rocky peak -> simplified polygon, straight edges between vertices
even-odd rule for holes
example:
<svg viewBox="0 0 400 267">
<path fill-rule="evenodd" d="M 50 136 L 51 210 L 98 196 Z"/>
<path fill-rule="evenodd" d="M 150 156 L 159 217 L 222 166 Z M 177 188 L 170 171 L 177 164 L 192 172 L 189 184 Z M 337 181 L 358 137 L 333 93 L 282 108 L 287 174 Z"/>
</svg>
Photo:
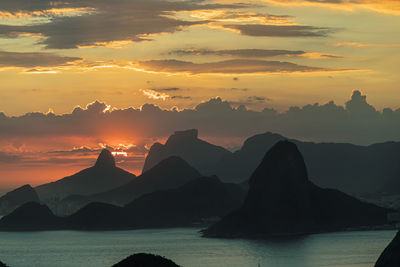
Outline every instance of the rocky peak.
<svg viewBox="0 0 400 267">
<path fill-rule="evenodd" d="M 296 221 L 300 227 L 311 224 L 311 205 L 308 193 L 308 180 L 306 167 L 303 158 L 296 145 L 288 141 L 280 141 L 268 151 L 261 163 L 251 176 L 249 183 L 249 191 L 242 210 L 248 216 L 258 220 L 266 226 L 268 225 L 271 229 L 276 229 L 283 232 L 291 228 Z M 281 224 L 284 221 L 286 225 Z"/>
<path fill-rule="evenodd" d="M 275 181 L 279 181 L 297 184 L 306 182 L 308 179 L 307 169 L 302 155 L 294 143 L 284 140 L 286 141 L 280 141 L 271 148 L 264 157 L 261 163 L 250 178 L 250 184 L 260 184 L 258 183 L 268 184 Z"/>
<path fill-rule="evenodd" d="M 100 154 L 95 164 L 95 167 L 106 168 L 114 167 L 116 166 L 114 157 L 110 151 L 106 149 L 103 149 Z"/>
<path fill-rule="evenodd" d="M 198 139 L 198 130 L 196 129 L 192 129 L 188 130 L 180 131 L 175 131 L 173 135 L 170 136 L 166 144 L 167 145 L 172 143 L 181 142 L 186 142 L 196 140 Z"/>
</svg>

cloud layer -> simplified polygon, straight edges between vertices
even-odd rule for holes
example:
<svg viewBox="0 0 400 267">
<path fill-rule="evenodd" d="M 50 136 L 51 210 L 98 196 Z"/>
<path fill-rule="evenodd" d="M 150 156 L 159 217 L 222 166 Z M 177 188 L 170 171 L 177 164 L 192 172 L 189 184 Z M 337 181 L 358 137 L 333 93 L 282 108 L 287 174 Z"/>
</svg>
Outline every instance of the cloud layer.
<svg viewBox="0 0 400 267">
<path fill-rule="evenodd" d="M 218 74 L 240 74 L 263 73 L 279 73 L 306 72 L 312 72 L 329 71 L 328 69 L 299 65 L 294 63 L 277 61 L 271 61 L 243 59 L 236 59 L 234 60 L 229 60 L 206 63 L 195 63 L 186 61 L 174 60 L 155 60 L 138 62 L 139 68 L 148 71 L 170 73 L 178 73 L 201 74 L 205 73 Z"/>
<path fill-rule="evenodd" d="M 359 7 L 368 9 L 383 13 L 391 14 L 396 15 L 400 15 L 400 2 L 397 0 L 265 0 L 263 1 L 282 4 L 294 5 L 292 4 L 299 5 L 314 5 L 324 7 L 342 8 L 347 9 L 352 9 L 356 7 Z"/>
<path fill-rule="evenodd" d="M 191 55 L 206 56 L 210 55 L 223 56 L 235 57 L 248 58 L 259 58 L 279 56 L 293 56 L 302 55 L 307 52 L 302 51 L 284 50 L 262 49 L 245 49 L 225 50 L 221 50 L 199 49 L 181 49 L 175 50 L 170 52 L 170 54 L 185 55 Z"/>
<path fill-rule="evenodd" d="M 245 105 L 257 102 L 267 106 L 270 100 L 266 97 L 250 96 L 234 102 L 225 101 L 218 97 L 199 104 L 192 109 L 180 110 L 176 108 L 166 110 L 152 104 L 145 104 L 139 108 L 115 109 L 104 103 L 96 101 L 83 108 L 77 106 L 71 113 L 58 115 L 51 113 L 29 113 L 22 116 L 12 117 L 0 112 L 0 176 L 10 178 L 0 183 L 0 187 L 28 183 L 38 184 L 68 175 L 93 164 L 100 150 L 105 147 L 113 151 L 125 152 L 117 156 L 118 165 L 139 174 L 149 147 L 156 141 L 164 142 L 167 137 L 176 130 L 199 128 L 200 138 L 231 148 L 238 148 L 247 137 L 268 131 L 280 133 L 286 137 L 309 141 L 348 142 L 359 144 L 369 144 L 391 140 L 400 141 L 400 109 L 394 110 L 387 108 L 379 112 L 367 102 L 365 95 L 355 90 L 344 106 L 336 104 L 332 101 L 325 104 L 311 104 L 300 107 L 293 107 L 282 113 L 267 107 L 260 111 L 248 110 Z"/>
<path fill-rule="evenodd" d="M 255 12 L 237 11 L 240 9 L 254 7 L 256 6 L 248 4 L 212 4 L 202 0 L 196 1 L 131 0 L 117 0 L 111 1 L 103 0 L 89 1 L 91 0 L 55 1 L 44 0 L 38 1 L 22 1 L 4 0 L 0 9 L 0 16 L 41 16 L 49 19 L 41 23 L 31 23 L 20 25 L 0 25 L 0 37 L 33 36 L 40 37 L 39 43 L 50 49 L 66 49 L 99 46 L 108 46 L 116 42 L 137 42 L 151 40 L 154 35 L 176 32 L 188 27 L 197 25 L 234 31 L 243 35 L 279 37 L 322 37 L 327 35 L 332 29 L 303 25 L 296 25 L 289 16 L 279 16 Z M 178 16 L 186 12 L 188 16 Z"/>
<path fill-rule="evenodd" d="M 207 23 L 207 21 L 188 21 L 171 17 L 167 15 L 172 12 L 200 10 L 206 9 L 239 8 L 244 5 L 232 5 L 202 4 L 202 1 L 176 1 L 146 0 L 116 0 L 111 2 L 106 0 L 88 1 L 46 1 L 48 0 L 19 3 L 14 3 L 18 1 L 5 0 L 0 10 L 4 12 L 15 13 L 24 13 L 28 15 L 35 11 L 44 11 L 54 7 L 61 8 L 86 8 L 93 11 L 75 16 L 52 16 L 49 22 L 38 24 L 16 25 L 0 25 L 0 36 L 7 37 L 19 36 L 26 34 L 43 36 L 41 43 L 47 48 L 54 49 L 64 49 L 93 46 L 104 46 L 113 41 L 129 41 L 136 42 L 150 40 L 152 35 L 164 33 L 172 33 L 188 26 Z"/>
<path fill-rule="evenodd" d="M 0 51 L 0 67 L 20 67 L 24 68 L 43 67 L 49 67 L 66 65 L 68 63 L 74 62 L 82 59 L 81 58 L 75 57 L 65 57 L 61 56 L 51 53 L 43 53 L 35 52 L 37 53 L 19 52 L 21 53 L 16 52 L 12 52 Z"/>
<path fill-rule="evenodd" d="M 230 25 L 223 25 L 224 28 L 238 31 L 241 34 L 250 36 L 267 37 L 324 37 L 328 35 L 328 33 L 332 32 L 332 29 L 322 28 L 309 26 L 295 25 L 270 25 L 248 24 L 232 24 Z"/>
<path fill-rule="evenodd" d="M 141 108 L 113 109 L 109 106 L 97 101 L 90 104 L 85 108 L 76 107 L 71 114 L 56 115 L 52 113 L 30 113 L 17 117 L 9 117 L 0 112 L 0 138 L 4 144 L 8 140 L 14 140 L 19 139 L 19 144 L 25 139 L 43 138 L 48 141 L 71 137 L 78 137 L 82 140 L 93 138 L 100 144 L 106 136 L 130 138 L 139 142 L 148 142 L 154 138 L 164 138 L 177 129 L 198 128 L 203 136 L 227 138 L 244 138 L 254 134 L 269 131 L 281 133 L 289 137 L 319 141 L 330 141 L 351 142 L 361 144 L 366 144 L 391 140 L 399 140 L 400 132 L 400 109 L 394 110 L 387 108 L 379 112 L 366 101 L 366 97 L 360 91 L 354 91 L 349 101 L 343 106 L 336 104 L 332 101 L 325 104 L 311 104 L 301 107 L 293 107 L 282 113 L 269 108 L 259 111 L 248 110 L 245 106 L 233 107 L 239 103 L 230 103 L 219 98 L 213 98 L 206 102 L 198 104 L 194 109 L 176 110 L 164 110 L 152 104 L 145 104 Z M 250 96 L 246 101 L 268 102 L 267 98 L 256 96 Z"/>
</svg>

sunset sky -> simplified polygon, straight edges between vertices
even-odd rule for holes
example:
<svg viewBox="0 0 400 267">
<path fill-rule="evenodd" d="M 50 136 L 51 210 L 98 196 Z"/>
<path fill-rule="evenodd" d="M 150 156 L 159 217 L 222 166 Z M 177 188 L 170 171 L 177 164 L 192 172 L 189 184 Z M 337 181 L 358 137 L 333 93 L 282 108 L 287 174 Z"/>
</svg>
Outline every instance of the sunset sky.
<svg viewBox="0 0 400 267">
<path fill-rule="evenodd" d="M 38 184 L 70 174 L 91 164 L 101 148 L 108 147 L 114 151 L 127 151 L 129 157 L 119 156 L 122 167 L 138 173 L 148 149 L 154 141 L 162 141 L 175 130 L 199 128 L 201 137 L 234 150 L 250 135 L 267 131 L 278 132 L 290 137 L 313 141 L 335 141 L 365 144 L 400 139 L 400 89 L 400 0 L 311 0 L 216 1 L 108 0 L 18 0 L 1 0 L 0 8 L 0 188 L 8 188 L 25 183 Z"/>
</svg>

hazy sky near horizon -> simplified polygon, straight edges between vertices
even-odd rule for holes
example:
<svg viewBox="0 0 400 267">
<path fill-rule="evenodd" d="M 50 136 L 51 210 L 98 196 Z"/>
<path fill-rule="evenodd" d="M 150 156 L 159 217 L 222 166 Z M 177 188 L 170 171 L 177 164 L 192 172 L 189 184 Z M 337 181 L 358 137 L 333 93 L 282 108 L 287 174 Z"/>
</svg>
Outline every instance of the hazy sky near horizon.
<svg viewBox="0 0 400 267">
<path fill-rule="evenodd" d="M 119 158 L 120 165 L 138 174 L 149 146 L 156 141 L 163 140 L 176 130 L 198 128 L 202 138 L 229 148 L 238 148 L 245 138 L 255 134 L 270 131 L 301 140 L 347 142 L 366 144 L 391 140 L 400 141 L 399 77 L 400 64 L 400 2 L 396 0 L 258 0 L 251 1 L 197 0 L 51 0 L 1 0 L 0 7 L 0 176 L 0 188 L 25 183 L 38 184 L 59 178 L 92 164 L 99 150 L 104 147 L 128 153 L 128 157 Z"/>
</svg>

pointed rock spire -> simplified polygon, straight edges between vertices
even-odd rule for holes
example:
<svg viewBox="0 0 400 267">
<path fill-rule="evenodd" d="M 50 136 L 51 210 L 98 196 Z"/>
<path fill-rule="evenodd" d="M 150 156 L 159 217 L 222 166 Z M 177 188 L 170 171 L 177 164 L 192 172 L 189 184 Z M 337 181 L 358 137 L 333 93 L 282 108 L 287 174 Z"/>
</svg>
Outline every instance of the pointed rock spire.
<svg viewBox="0 0 400 267">
<path fill-rule="evenodd" d="M 109 150 L 105 149 L 103 149 L 100 154 L 95 164 L 95 167 L 102 167 L 100 168 L 109 167 L 115 167 L 115 160 L 112 154 Z"/>
</svg>

